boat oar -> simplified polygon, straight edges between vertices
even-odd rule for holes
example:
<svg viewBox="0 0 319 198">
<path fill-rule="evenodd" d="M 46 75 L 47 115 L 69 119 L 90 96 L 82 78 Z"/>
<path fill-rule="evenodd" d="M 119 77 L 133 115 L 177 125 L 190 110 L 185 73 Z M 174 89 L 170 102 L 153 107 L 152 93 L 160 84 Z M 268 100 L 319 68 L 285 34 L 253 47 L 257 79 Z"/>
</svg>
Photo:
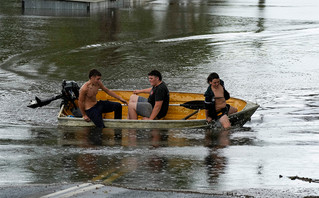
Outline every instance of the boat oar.
<svg viewBox="0 0 319 198">
<path fill-rule="evenodd" d="M 201 100 L 192 100 L 194 101 L 189 101 L 182 104 L 168 104 L 171 106 L 181 106 L 190 109 L 198 110 L 201 109 L 205 109 L 205 102 Z M 36 97 L 36 101 L 31 101 L 30 105 L 28 105 L 28 107 L 33 108 L 40 107 L 48 104 L 52 101 L 58 99 L 62 97 L 62 95 L 59 95 L 52 98 L 44 100 L 43 101 Z M 125 105 L 127 104 L 123 104 L 121 105 Z"/>
<path fill-rule="evenodd" d="M 194 109 L 196 110 L 201 109 L 205 109 L 205 102 L 202 100 L 192 100 L 194 101 L 189 101 L 182 104 L 170 104 L 170 106 L 180 106 L 190 109 Z"/>
<path fill-rule="evenodd" d="M 169 104 L 169 106 L 180 106 L 190 109 L 198 110 L 201 109 L 205 109 L 205 102 L 201 100 L 192 100 L 194 101 L 189 101 L 182 104 Z M 122 104 L 122 106 L 128 105 L 126 104 Z"/>
<path fill-rule="evenodd" d="M 33 99 L 28 106 L 28 107 L 33 108 L 41 107 L 47 105 L 53 101 L 58 99 L 62 98 L 62 94 L 60 95 L 58 95 L 54 97 L 48 99 L 42 100 L 37 97 L 36 96 L 34 101 Z"/>
<path fill-rule="evenodd" d="M 199 112 L 199 109 L 195 111 L 183 118 L 182 120 L 186 120 Z"/>
</svg>

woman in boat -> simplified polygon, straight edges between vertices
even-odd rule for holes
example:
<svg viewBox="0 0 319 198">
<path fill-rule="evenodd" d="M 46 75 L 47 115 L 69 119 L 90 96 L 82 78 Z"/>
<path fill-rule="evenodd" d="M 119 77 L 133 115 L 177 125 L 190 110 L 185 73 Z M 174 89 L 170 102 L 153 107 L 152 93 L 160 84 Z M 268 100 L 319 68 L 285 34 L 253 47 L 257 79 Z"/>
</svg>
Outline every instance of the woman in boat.
<svg viewBox="0 0 319 198">
<path fill-rule="evenodd" d="M 207 82 L 209 85 L 204 95 L 205 97 L 205 113 L 207 122 L 212 122 L 212 120 L 219 120 L 222 125 L 225 129 L 230 127 L 231 125 L 228 116 L 229 115 L 237 112 L 237 108 L 233 107 L 226 103 L 226 102 L 230 97 L 230 96 L 229 92 L 225 89 L 224 84 L 224 82 L 220 79 L 218 74 L 214 72 L 209 75 L 207 79 Z"/>
<path fill-rule="evenodd" d="M 160 72 L 156 70 L 152 70 L 148 75 L 149 81 L 152 87 L 145 89 L 139 90 L 135 90 L 131 96 L 129 101 L 128 110 L 128 119 L 137 119 L 139 115 L 143 116 L 143 119 L 148 120 L 160 119 L 164 117 L 167 113 L 169 104 L 169 91 L 166 85 L 162 80 L 162 76 Z M 150 94 L 148 99 L 137 95 L 137 94 L 141 93 L 148 93 Z"/>
</svg>

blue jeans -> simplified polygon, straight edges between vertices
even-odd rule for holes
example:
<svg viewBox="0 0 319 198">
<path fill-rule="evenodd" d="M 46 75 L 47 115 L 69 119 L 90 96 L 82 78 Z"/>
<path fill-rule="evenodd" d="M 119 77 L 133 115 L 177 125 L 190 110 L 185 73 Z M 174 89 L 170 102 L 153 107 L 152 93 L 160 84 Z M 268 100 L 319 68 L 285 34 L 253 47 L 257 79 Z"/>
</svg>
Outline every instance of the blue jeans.
<svg viewBox="0 0 319 198">
<path fill-rule="evenodd" d="M 98 101 L 93 107 L 85 111 L 87 115 L 96 126 L 96 127 L 101 128 L 105 128 L 104 121 L 103 123 L 102 113 L 114 112 L 114 119 L 122 119 L 122 106 L 121 104 L 117 102 L 105 101 Z"/>
</svg>

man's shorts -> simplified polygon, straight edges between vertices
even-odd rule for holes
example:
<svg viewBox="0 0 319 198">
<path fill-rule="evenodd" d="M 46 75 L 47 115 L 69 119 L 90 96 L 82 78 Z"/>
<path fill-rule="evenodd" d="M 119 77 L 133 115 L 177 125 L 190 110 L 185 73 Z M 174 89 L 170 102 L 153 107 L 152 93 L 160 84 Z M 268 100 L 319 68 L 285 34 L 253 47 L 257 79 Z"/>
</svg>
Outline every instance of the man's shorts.
<svg viewBox="0 0 319 198">
<path fill-rule="evenodd" d="M 148 117 L 149 118 L 152 112 L 152 106 L 148 101 L 148 99 L 140 96 L 139 95 L 136 109 L 137 114 L 144 117 Z"/>
</svg>

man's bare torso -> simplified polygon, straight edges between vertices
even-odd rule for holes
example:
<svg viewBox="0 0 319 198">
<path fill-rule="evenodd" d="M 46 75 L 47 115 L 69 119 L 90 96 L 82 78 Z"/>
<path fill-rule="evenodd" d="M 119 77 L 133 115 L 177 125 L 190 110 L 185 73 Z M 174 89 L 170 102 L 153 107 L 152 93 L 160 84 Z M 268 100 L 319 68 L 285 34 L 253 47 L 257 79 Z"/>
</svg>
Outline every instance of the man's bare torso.
<svg viewBox="0 0 319 198">
<path fill-rule="evenodd" d="M 84 89 L 85 95 L 84 102 L 85 110 L 87 110 L 94 106 L 97 102 L 96 97 L 97 92 L 98 94 L 99 86 L 97 85 L 95 85 L 89 82 L 86 82 L 81 89 Z"/>
<path fill-rule="evenodd" d="M 224 90 L 222 86 L 220 85 L 216 88 L 212 87 L 212 91 L 214 92 L 215 98 L 215 107 L 217 112 L 226 107 L 226 101 L 224 97 Z"/>
</svg>

